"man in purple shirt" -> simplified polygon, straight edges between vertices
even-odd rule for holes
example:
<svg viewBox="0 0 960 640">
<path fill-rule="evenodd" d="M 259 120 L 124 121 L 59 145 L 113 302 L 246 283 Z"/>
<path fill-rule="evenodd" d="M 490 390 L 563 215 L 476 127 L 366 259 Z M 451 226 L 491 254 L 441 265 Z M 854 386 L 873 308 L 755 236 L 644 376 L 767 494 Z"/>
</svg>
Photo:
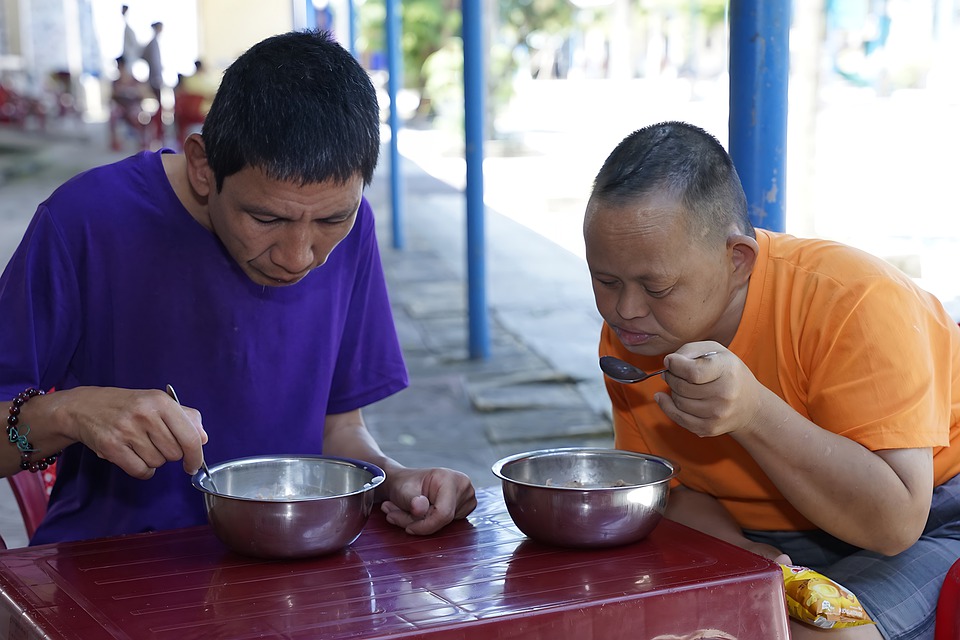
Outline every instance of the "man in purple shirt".
<svg viewBox="0 0 960 640">
<path fill-rule="evenodd" d="M 326 34 L 303 32 L 272 37 L 251 48 L 227 70 L 201 133 L 187 137 L 183 153 L 149 152 L 85 172 L 64 184 L 40 207 L 0 280 L 0 397 L 12 399 L 7 444 L 0 443 L 0 476 L 40 467 L 59 452 L 57 480 L 46 517 L 33 538 L 33 544 L 189 526 L 207 521 L 202 497 L 172 461 L 181 461 L 183 472 L 195 473 L 205 455 L 209 464 L 251 455 L 324 453 L 366 460 L 382 467 L 388 476 L 378 495 L 389 521 L 413 534 L 430 534 L 477 505 L 469 478 L 451 469 L 408 469 L 383 454 L 363 424 L 361 408 L 404 388 L 408 381 L 391 314 L 375 236 L 373 214 L 361 191 L 372 179 L 379 152 L 379 112 L 374 88 L 362 67 Z M 176 387 L 183 408 L 162 391 L 168 383 Z"/>
</svg>

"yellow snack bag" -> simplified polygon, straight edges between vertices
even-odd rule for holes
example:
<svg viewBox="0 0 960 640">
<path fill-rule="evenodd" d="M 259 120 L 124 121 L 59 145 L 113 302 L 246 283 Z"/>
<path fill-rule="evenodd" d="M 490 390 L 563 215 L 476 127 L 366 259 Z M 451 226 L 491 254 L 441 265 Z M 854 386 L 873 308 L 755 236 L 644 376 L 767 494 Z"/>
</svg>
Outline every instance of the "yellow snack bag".
<svg viewBox="0 0 960 640">
<path fill-rule="evenodd" d="M 825 629 L 849 627 L 873 623 L 854 594 L 842 586 L 823 575 L 806 567 L 781 564 L 784 580 L 788 612 L 792 618 Z"/>
</svg>

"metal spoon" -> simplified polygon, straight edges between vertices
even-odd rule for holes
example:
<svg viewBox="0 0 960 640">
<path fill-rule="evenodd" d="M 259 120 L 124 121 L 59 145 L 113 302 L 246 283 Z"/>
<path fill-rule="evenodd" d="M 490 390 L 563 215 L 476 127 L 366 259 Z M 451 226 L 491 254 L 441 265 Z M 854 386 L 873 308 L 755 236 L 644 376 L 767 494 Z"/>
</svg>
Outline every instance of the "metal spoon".
<svg viewBox="0 0 960 640">
<path fill-rule="evenodd" d="M 215 492 L 219 493 L 212 475 L 207 466 L 203 458 L 201 461 L 201 467 L 206 474 L 210 481 L 211 486 Z M 175 391 L 171 384 L 166 384 L 166 393 L 179 404 L 181 404 Z"/>
<path fill-rule="evenodd" d="M 603 372 L 610 378 L 622 383 L 629 384 L 643 381 L 651 377 L 664 373 L 667 369 L 662 369 L 654 372 L 648 373 L 618 358 L 611 356 L 601 356 L 599 360 L 599 365 Z M 698 359 L 718 354 L 719 352 L 713 351 L 696 356 L 694 359 Z"/>
</svg>

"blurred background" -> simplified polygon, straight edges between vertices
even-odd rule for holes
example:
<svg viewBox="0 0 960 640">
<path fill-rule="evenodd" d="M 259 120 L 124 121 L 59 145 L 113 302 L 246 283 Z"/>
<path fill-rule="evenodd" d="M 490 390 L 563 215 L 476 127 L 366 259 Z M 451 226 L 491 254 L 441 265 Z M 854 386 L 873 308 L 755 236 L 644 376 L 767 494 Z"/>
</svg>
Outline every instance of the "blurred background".
<svg viewBox="0 0 960 640">
<path fill-rule="evenodd" d="M 955 316 L 960 316 L 960 208 L 952 188 L 960 171 L 960 0 L 811 0 L 794 3 L 791 19 L 786 198 L 787 232 L 825 237 L 856 245 L 893 262 L 942 299 Z M 486 204 L 578 256 L 583 256 L 580 221 L 593 176 L 609 151 L 629 132 L 655 121 L 680 118 L 702 126 L 727 142 L 729 4 L 722 0 L 484 0 L 483 7 L 488 94 L 484 176 Z M 244 49 L 267 36 L 294 28 L 329 28 L 364 63 L 380 88 L 386 83 L 386 9 L 382 0 L 99 0 L 0 0 L 0 126 L 40 136 L 96 127 L 92 143 L 132 152 L 139 147 L 174 146 L 203 119 L 203 101 L 177 97 L 210 91 L 223 69 Z M 460 0 L 401 0 L 402 81 L 396 104 L 402 126 L 396 133 L 402 155 L 459 190 L 465 186 Z M 153 84 L 147 59 L 159 53 L 161 88 L 137 95 L 132 113 L 116 103 L 126 30 L 141 50 L 129 55 L 128 74 L 146 90 Z M 157 21 L 164 25 L 152 46 Z M 380 94 L 385 113 L 389 96 Z"/>
</svg>

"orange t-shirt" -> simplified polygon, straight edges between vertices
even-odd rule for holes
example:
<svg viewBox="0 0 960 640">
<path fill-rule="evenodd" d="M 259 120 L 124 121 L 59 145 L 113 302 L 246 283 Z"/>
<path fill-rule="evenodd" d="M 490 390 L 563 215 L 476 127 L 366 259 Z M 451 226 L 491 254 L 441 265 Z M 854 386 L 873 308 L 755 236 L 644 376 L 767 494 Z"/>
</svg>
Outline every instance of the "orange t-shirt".
<svg viewBox="0 0 960 640">
<path fill-rule="evenodd" d="M 854 440 L 869 449 L 933 448 L 935 486 L 960 473 L 960 328 L 935 297 L 920 289 L 906 276 L 882 260 L 841 244 L 757 230 L 759 251 L 737 333 L 729 347 L 752 371 L 757 380 L 818 426 Z M 616 448 L 662 455 L 680 464 L 680 484 L 717 497 L 743 529 L 802 530 L 815 527 L 791 506 L 745 450 L 729 436 L 699 438 L 669 420 L 652 399 L 656 391 L 670 391 L 660 377 L 640 384 L 626 385 L 607 380 L 606 384 L 613 406 Z M 661 368 L 663 357 L 639 357 L 627 351 L 607 325 L 603 326 L 599 353 L 615 355 L 649 371 Z M 795 455 L 817 455 L 817 451 L 797 451 Z"/>
</svg>

